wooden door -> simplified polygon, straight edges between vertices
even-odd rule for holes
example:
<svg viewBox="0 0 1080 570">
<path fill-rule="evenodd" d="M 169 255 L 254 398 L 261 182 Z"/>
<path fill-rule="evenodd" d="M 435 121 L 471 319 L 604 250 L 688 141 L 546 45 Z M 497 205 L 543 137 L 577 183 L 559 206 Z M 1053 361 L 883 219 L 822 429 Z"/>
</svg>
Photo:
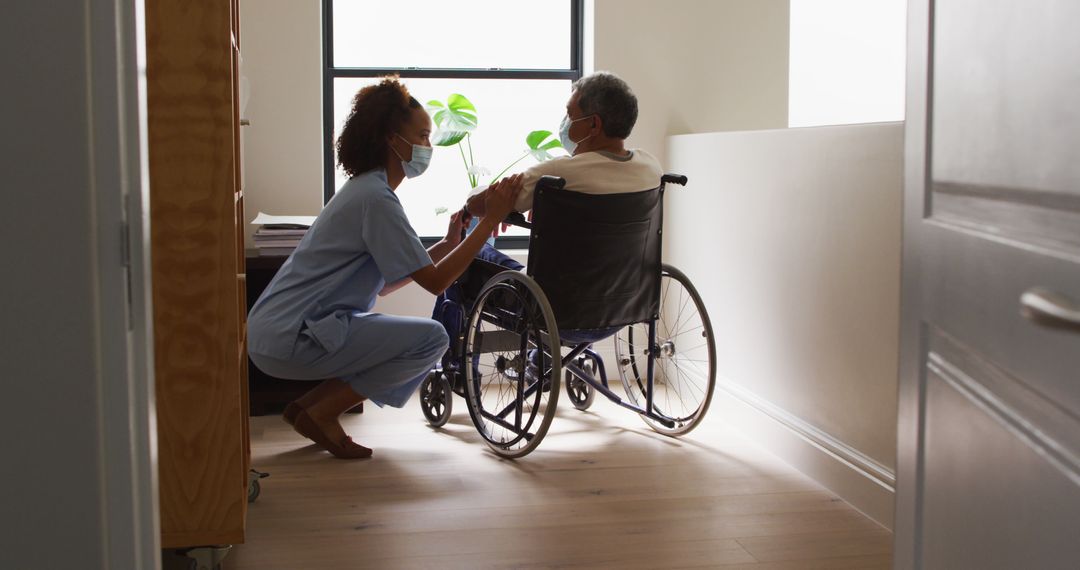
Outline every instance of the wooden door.
<svg viewBox="0 0 1080 570">
<path fill-rule="evenodd" d="M 1073 0 L 913 0 L 910 5 L 903 304 L 896 549 L 896 568 L 957 569 L 1080 568 L 1080 309 L 1080 60 L 1080 3 Z"/>
</svg>

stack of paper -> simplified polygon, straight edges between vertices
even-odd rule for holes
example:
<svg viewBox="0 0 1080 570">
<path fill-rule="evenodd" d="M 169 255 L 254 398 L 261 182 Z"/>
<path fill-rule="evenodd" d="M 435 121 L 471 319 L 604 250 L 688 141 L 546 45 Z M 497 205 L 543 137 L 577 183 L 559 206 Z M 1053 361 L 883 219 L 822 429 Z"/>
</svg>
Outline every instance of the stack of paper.
<svg viewBox="0 0 1080 570">
<path fill-rule="evenodd" d="M 306 233 L 307 229 L 314 223 L 315 216 L 272 216 L 259 212 L 258 216 L 250 223 L 259 226 L 254 235 L 254 243 L 261 256 L 289 256 L 300 242 Z"/>
</svg>

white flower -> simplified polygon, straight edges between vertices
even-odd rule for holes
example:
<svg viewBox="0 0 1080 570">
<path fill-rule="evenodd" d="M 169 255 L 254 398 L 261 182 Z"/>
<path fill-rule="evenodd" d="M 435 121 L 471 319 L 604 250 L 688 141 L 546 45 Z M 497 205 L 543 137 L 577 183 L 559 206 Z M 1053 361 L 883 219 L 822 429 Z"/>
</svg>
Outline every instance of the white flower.
<svg viewBox="0 0 1080 570">
<path fill-rule="evenodd" d="M 490 170 L 484 167 L 478 165 L 474 165 L 468 169 L 468 173 L 470 176 L 479 177 L 487 176 L 491 174 Z"/>
</svg>

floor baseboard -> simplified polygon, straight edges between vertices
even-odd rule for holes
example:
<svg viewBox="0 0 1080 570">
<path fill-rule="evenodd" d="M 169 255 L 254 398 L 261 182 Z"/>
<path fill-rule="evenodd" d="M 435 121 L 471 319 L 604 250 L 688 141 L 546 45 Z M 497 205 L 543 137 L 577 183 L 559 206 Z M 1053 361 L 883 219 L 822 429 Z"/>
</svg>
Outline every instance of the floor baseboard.
<svg viewBox="0 0 1080 570">
<path fill-rule="evenodd" d="M 717 414 L 741 431 L 746 436 L 817 482 L 887 529 L 892 530 L 894 513 L 895 475 L 892 471 L 839 440 L 735 383 L 718 379 L 710 414 Z"/>
</svg>

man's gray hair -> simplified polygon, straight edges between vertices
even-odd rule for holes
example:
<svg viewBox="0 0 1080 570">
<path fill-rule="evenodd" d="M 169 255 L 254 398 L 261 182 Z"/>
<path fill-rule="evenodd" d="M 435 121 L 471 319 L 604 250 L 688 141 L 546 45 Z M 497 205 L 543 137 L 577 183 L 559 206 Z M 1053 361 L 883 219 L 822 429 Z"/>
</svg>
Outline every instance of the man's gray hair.
<svg viewBox="0 0 1080 570">
<path fill-rule="evenodd" d="M 578 104 L 585 116 L 596 114 L 601 118 L 604 135 L 614 138 L 623 139 L 628 138 L 636 122 L 638 111 L 637 99 L 627 83 L 611 72 L 599 71 L 577 80 L 573 85 L 573 90 L 579 94 Z"/>
</svg>

